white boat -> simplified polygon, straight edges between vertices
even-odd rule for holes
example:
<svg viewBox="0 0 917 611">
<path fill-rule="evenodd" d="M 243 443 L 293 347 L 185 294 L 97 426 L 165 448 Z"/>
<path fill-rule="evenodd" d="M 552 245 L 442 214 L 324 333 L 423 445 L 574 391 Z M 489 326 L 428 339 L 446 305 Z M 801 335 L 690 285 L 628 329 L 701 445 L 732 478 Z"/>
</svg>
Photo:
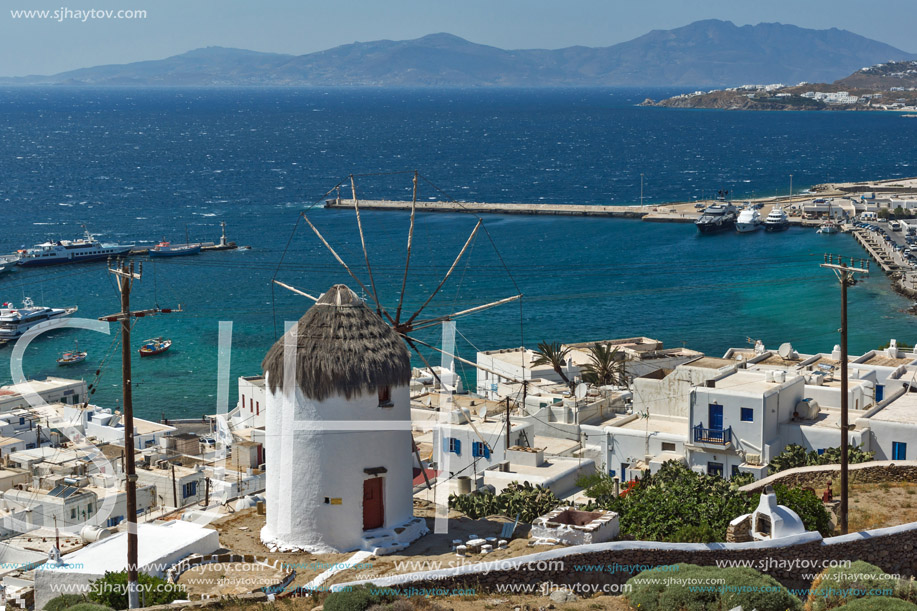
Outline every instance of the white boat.
<svg viewBox="0 0 917 611">
<path fill-rule="evenodd" d="M 823 222 L 816 231 L 816 233 L 823 234 L 835 234 L 839 233 L 839 226 L 834 220 L 830 220 L 830 219 Z"/>
<path fill-rule="evenodd" d="M 167 241 L 162 241 L 158 244 L 149 250 L 149 257 L 170 257 L 191 255 L 200 253 L 202 246 L 200 243 L 188 244 L 172 244 Z"/>
<path fill-rule="evenodd" d="M 2 264 L 0 264 L 0 274 L 2 274 L 5 272 L 9 271 L 10 268 L 9 267 Z"/>
<path fill-rule="evenodd" d="M 762 221 L 761 216 L 758 210 L 751 207 L 749 207 L 742 210 L 739 214 L 735 224 L 736 231 L 741 233 L 752 232 L 756 231 L 762 227 Z"/>
<path fill-rule="evenodd" d="M 65 308 L 53 308 L 34 305 L 31 299 L 24 298 L 22 308 L 17 308 L 11 303 L 4 303 L 0 309 L 0 341 L 9 341 L 19 337 L 31 329 L 38 328 L 44 328 L 55 325 L 57 321 L 68 317 L 77 311 L 77 306 Z"/>
<path fill-rule="evenodd" d="M 42 266 L 64 264 L 102 260 L 127 253 L 133 249 L 135 245 L 104 244 L 96 240 L 86 229 L 84 238 L 73 240 L 61 240 L 39 244 L 29 249 L 21 251 L 17 264 L 21 266 Z"/>
<path fill-rule="evenodd" d="M 767 216 L 764 223 L 765 231 L 770 232 L 776 232 L 783 231 L 789 228 L 789 220 L 785 211 L 780 206 L 775 206 Z"/>
</svg>

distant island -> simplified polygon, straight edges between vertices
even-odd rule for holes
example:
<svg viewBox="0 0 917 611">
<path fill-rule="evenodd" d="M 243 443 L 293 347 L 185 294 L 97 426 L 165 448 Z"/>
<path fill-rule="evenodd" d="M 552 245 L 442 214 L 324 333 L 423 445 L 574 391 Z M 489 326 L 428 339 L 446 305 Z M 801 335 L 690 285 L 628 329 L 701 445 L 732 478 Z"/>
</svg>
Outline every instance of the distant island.
<svg viewBox="0 0 917 611">
<path fill-rule="evenodd" d="M 680 108 L 747 110 L 870 110 L 917 111 L 917 61 L 883 63 L 863 68 L 844 78 L 830 83 L 801 83 L 790 86 L 777 83 L 766 85 L 744 85 L 721 90 L 701 91 L 671 97 L 657 102 L 651 99 L 644 101 L 641 105 Z"/>
<path fill-rule="evenodd" d="M 212 46 L 157 60 L 83 68 L 54 75 L 0 78 L 0 85 L 50 85 L 147 87 L 324 86 L 417 87 L 725 87 L 747 82 L 760 83 L 830 82 L 861 67 L 884 62 L 917 59 L 916 55 L 838 28 L 817 30 L 776 23 L 739 26 L 727 21 L 704 20 L 671 30 L 657 30 L 613 46 L 592 48 L 583 46 L 554 49 L 507 50 L 473 43 L 449 34 L 434 34 L 413 40 L 358 42 L 304 55 L 288 55 Z"/>
</svg>

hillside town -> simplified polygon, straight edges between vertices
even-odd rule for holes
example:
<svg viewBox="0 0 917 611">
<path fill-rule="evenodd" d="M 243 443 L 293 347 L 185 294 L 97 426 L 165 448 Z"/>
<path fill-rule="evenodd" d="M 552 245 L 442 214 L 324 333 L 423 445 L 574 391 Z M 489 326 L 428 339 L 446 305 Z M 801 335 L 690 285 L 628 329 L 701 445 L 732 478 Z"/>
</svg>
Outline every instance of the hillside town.
<svg viewBox="0 0 917 611">
<path fill-rule="evenodd" d="M 239 378 L 236 408 L 195 422 L 134 420 L 134 447 L 126 448 L 121 412 L 93 404 L 84 380 L 53 377 L 0 387 L 3 588 L 8 606 L 41 609 L 67 584 L 72 593 L 89 590 L 91 582 L 126 566 L 125 455 L 135 458 L 139 557 L 144 571 L 172 580 L 213 559 L 277 568 L 278 558 L 340 558 L 349 553 L 351 564 L 391 555 L 408 559 L 417 554 L 524 556 L 539 550 L 615 540 L 621 530 L 617 513 L 582 510 L 591 500 L 583 482 L 601 473 L 614 480 L 616 492 L 678 463 L 694 473 L 755 483 L 771 476 L 774 459 L 792 445 L 820 455 L 839 445 L 843 406 L 849 406 L 849 444 L 871 455 L 875 465 L 912 464 L 917 443 L 917 350 L 890 339 L 885 347 L 848 357 L 845 369 L 839 346 L 814 354 L 799 353 L 789 341 L 774 349 L 758 341 L 711 356 L 687 347 L 667 348 L 658 339 L 635 337 L 479 351 L 473 392 L 467 390 L 453 367 L 412 368 L 404 342 L 346 285 L 332 286 L 267 353 L 261 371 Z M 550 492 L 562 507 L 533 520 L 527 545 L 515 545 L 515 523 L 473 522 L 495 535 L 465 532 L 448 508 L 458 497 L 511 492 L 521 485 Z M 773 530 L 759 530 L 757 513 L 729 516 L 731 541 L 811 538 L 796 514 L 776 502 L 768 486 L 757 511 L 773 522 Z M 302 593 L 348 578 L 346 568 L 311 572 L 281 571 L 250 591 L 294 586 Z M 447 540 L 434 533 L 437 516 L 454 525 Z M 395 570 L 387 579 L 406 578 Z"/>
</svg>

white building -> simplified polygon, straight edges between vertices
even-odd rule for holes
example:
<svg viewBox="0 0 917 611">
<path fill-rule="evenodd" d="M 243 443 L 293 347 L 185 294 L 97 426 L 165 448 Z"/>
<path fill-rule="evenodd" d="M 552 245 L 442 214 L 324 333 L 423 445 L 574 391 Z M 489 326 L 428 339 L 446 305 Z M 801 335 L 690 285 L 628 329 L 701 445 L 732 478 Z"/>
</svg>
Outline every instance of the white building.
<svg viewBox="0 0 917 611">
<path fill-rule="evenodd" d="M 707 357 L 634 379 L 633 410 L 597 426 L 582 426 L 586 442 L 586 455 L 594 456 L 602 470 L 629 480 L 648 469 L 655 473 L 665 460 L 680 460 L 696 471 L 727 476 L 749 471 L 758 478 L 766 475 L 769 461 L 791 443 L 801 445 L 808 451 L 820 452 L 840 445 L 841 395 L 840 350 L 836 345 L 833 352 L 802 356 L 789 345 L 782 346 L 779 354 L 766 350 L 760 342 L 753 348 L 731 348 L 722 359 Z M 875 458 L 900 460 L 913 455 L 917 440 L 917 403 L 906 390 L 917 386 L 917 352 L 900 351 L 894 338 L 887 348 L 848 358 L 849 443 L 877 453 Z"/>
<path fill-rule="evenodd" d="M 91 582 L 101 578 L 107 572 L 126 571 L 127 545 L 127 532 L 119 532 L 65 556 L 61 565 L 35 570 L 35 608 L 40 609 L 62 592 L 73 594 L 89 591 Z M 219 539 L 217 531 L 179 520 L 160 524 L 139 524 L 137 534 L 139 571 L 156 576 L 162 577 L 166 569 L 191 554 L 211 554 L 220 548 Z"/>
<path fill-rule="evenodd" d="M 590 363 L 589 347 L 596 343 L 616 347 L 625 355 L 624 372 L 628 379 L 638 377 L 659 369 L 671 369 L 682 363 L 700 357 L 702 353 L 684 348 L 664 349 L 662 342 L 644 337 L 629 338 L 570 344 L 563 345 L 570 350 L 563 372 L 572 382 L 581 376 L 583 366 Z M 539 356 L 534 351 L 523 347 L 477 352 L 477 363 L 480 367 L 477 376 L 477 394 L 490 399 L 498 400 L 503 397 L 500 386 L 517 381 L 540 379 L 555 383 L 562 382 L 562 377 L 549 365 L 533 365 Z"/>
<path fill-rule="evenodd" d="M 75 405 L 87 400 L 88 396 L 87 387 L 85 381 L 59 378 L 49 376 L 43 380 L 33 380 L 17 384 L 0 387 L 0 414 L 16 409 L 32 407 L 28 396 L 34 392 L 42 400 L 47 403 L 63 403 Z"/>
<path fill-rule="evenodd" d="M 424 520 L 413 517 L 413 463 L 409 387 L 411 376 L 410 358 L 401 338 L 345 285 L 337 285 L 328 290 L 271 349 L 263 361 L 266 386 L 266 417 L 267 519 L 260 538 L 272 549 L 303 549 L 318 552 L 364 549 L 382 552 L 398 550 L 427 531 Z"/>
</svg>

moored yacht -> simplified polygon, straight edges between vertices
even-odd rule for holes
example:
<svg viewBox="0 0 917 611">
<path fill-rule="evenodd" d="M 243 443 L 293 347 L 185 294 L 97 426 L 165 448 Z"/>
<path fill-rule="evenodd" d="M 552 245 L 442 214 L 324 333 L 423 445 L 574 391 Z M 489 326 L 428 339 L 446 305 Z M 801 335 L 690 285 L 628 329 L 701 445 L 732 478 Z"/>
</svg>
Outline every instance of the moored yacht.
<svg viewBox="0 0 917 611">
<path fill-rule="evenodd" d="M 41 328 L 52 325 L 56 320 L 68 317 L 77 311 L 77 306 L 65 308 L 55 308 L 35 306 L 30 298 L 25 298 L 21 308 L 15 308 L 12 303 L 4 303 L 0 309 L 0 342 L 16 339 L 31 329 L 36 328 Z"/>
<path fill-rule="evenodd" d="M 21 266 L 42 266 L 102 260 L 127 253 L 133 249 L 134 245 L 104 244 L 96 240 L 86 229 L 84 237 L 76 240 L 61 240 L 43 243 L 21 252 L 17 264 Z"/>
<path fill-rule="evenodd" d="M 735 225 L 736 231 L 741 233 L 758 231 L 762 226 L 762 221 L 761 216 L 758 210 L 752 207 L 746 207 L 738 215 Z"/>
<path fill-rule="evenodd" d="M 764 225 L 767 232 L 776 232 L 783 231 L 789 228 L 789 220 L 785 211 L 779 206 L 774 206 L 774 207 L 766 218 Z"/>
<path fill-rule="evenodd" d="M 733 228 L 735 225 L 737 212 L 735 206 L 729 203 L 717 203 L 709 206 L 705 209 L 700 218 L 695 221 L 695 224 L 701 233 L 713 233 Z"/>
</svg>

